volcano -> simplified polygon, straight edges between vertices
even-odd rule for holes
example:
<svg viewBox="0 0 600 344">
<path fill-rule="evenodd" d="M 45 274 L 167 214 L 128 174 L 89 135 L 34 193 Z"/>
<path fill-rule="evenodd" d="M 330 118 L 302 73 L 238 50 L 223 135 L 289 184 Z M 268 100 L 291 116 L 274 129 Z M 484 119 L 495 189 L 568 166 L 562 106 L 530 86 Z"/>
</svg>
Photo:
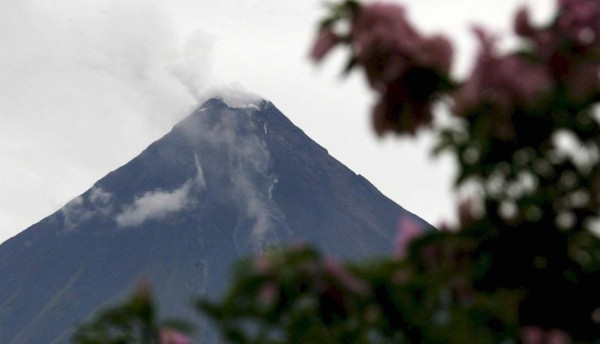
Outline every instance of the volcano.
<svg viewBox="0 0 600 344">
<path fill-rule="evenodd" d="M 263 100 L 238 107 L 230 106 L 220 98 L 211 98 L 130 162 L 105 176 L 84 193 L 53 214 L 0 245 L 0 343 L 67 343 L 74 327 L 87 319 L 99 308 L 110 304 L 126 296 L 142 275 L 152 282 L 161 315 L 194 317 L 190 299 L 199 296 L 218 296 L 226 286 L 230 265 L 240 258 L 291 242 L 306 242 L 339 259 L 356 259 L 390 254 L 397 229 L 398 220 L 404 216 L 412 217 L 426 229 L 429 225 L 387 198 L 363 177 L 352 172 L 290 122 L 271 102 Z M 209 330 L 202 335 L 212 338 Z"/>
</svg>

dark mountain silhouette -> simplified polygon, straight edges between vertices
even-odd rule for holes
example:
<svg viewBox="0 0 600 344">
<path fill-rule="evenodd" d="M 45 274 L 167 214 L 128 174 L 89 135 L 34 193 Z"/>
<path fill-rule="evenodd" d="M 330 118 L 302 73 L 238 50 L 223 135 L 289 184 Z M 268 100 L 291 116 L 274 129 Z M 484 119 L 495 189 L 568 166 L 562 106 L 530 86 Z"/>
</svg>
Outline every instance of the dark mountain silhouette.
<svg viewBox="0 0 600 344">
<path fill-rule="evenodd" d="M 97 308 L 126 296 L 140 276 L 147 276 L 152 282 L 162 316 L 180 315 L 192 317 L 191 298 L 200 295 L 217 296 L 225 286 L 230 265 L 241 257 L 287 242 L 306 241 L 315 244 L 328 254 L 345 260 L 390 253 L 399 217 L 412 215 L 384 196 L 364 178 L 353 173 L 291 123 L 272 103 L 265 101 L 243 108 L 232 108 L 220 99 L 212 98 L 130 162 L 98 181 L 94 186 L 59 210 L 0 246 L 0 343 L 67 343 L 73 327 L 90 317 Z M 415 217 L 426 228 L 428 224 Z"/>
</svg>

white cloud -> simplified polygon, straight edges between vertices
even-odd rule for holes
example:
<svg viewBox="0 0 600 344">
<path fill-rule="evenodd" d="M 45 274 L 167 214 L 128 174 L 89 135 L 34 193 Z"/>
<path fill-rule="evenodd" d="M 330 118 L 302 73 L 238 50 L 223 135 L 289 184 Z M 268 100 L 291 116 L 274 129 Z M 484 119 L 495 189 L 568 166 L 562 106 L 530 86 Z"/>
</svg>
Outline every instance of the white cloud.
<svg viewBox="0 0 600 344">
<path fill-rule="evenodd" d="M 92 204 L 96 204 L 107 205 L 110 201 L 112 197 L 112 195 L 108 192 L 104 191 L 101 187 L 97 187 L 95 186 L 90 190 L 90 194 L 89 199 Z"/>
<path fill-rule="evenodd" d="M 136 198 L 132 204 L 124 207 L 121 213 L 116 216 L 115 220 L 120 227 L 137 226 L 149 220 L 155 220 L 164 218 L 171 214 L 179 212 L 184 209 L 189 204 L 190 200 L 188 196 L 193 184 L 193 180 L 188 180 L 180 187 L 172 191 L 165 191 L 159 190 L 147 192 L 140 197 Z"/>
<path fill-rule="evenodd" d="M 67 230 L 74 228 L 85 216 L 83 206 L 83 197 L 79 196 L 68 203 L 62 208 L 61 207 L 61 212 L 64 218 L 64 225 Z"/>
<path fill-rule="evenodd" d="M 171 191 L 157 190 L 145 192 L 141 197 L 136 197 L 132 204 L 127 205 L 123 207 L 121 212 L 115 216 L 115 220 L 120 227 L 125 227 L 138 226 L 149 220 L 158 220 L 181 211 L 193 203 L 195 199 L 191 192 L 195 186 L 198 190 L 205 190 L 206 184 L 203 171 L 199 161 L 198 156 L 194 154 L 196 170 L 196 175 L 185 182 L 178 188 Z"/>
<path fill-rule="evenodd" d="M 71 201 L 62 208 L 61 207 L 61 212 L 64 218 L 64 223 L 65 229 L 69 230 L 73 229 L 82 223 L 97 215 L 107 215 L 110 213 L 112 205 L 112 195 L 108 192 L 104 191 L 101 187 L 93 186 L 89 194 L 86 199 L 83 195 L 76 198 Z"/>
</svg>

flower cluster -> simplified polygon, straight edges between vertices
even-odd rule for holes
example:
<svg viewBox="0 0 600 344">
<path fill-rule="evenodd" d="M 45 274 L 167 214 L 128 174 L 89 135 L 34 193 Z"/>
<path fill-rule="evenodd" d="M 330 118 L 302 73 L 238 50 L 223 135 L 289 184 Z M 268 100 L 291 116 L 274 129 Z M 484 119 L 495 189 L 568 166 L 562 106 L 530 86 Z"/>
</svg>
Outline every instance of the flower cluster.
<svg viewBox="0 0 600 344">
<path fill-rule="evenodd" d="M 203 300 L 198 306 L 211 317 L 220 319 L 220 327 L 226 338 L 246 343 L 269 342 L 277 343 L 294 342 L 320 342 L 324 339 L 348 336 L 362 328 L 363 316 L 358 311 L 361 307 L 362 299 L 371 295 L 371 285 L 360 277 L 349 267 L 331 258 L 321 257 L 317 251 L 304 245 L 297 245 L 282 252 L 272 252 L 267 256 L 260 256 L 243 262 L 238 268 L 234 286 L 225 297 L 221 304 Z M 254 330 L 248 331 L 240 325 L 241 321 Z M 278 331 L 278 324 L 284 324 L 285 331 Z M 253 321 L 260 318 L 267 321 Z"/>
<path fill-rule="evenodd" d="M 453 112 L 458 116 L 464 117 L 486 111 L 486 116 L 490 116 L 493 123 L 492 135 L 503 140 L 510 140 L 515 138 L 515 130 L 512 124 L 513 120 L 512 116 L 521 109 L 535 110 L 540 104 L 541 98 L 551 90 L 552 84 L 550 77 L 543 67 L 526 57 L 516 53 L 501 56 L 496 50 L 494 44 L 494 38 L 478 27 L 475 31 L 479 39 L 481 46 L 477 62 L 469 78 L 453 95 L 454 105 Z"/>
<path fill-rule="evenodd" d="M 167 328 L 161 330 L 159 336 L 160 340 L 160 344 L 191 344 L 191 340 L 189 336 L 175 329 Z"/>
<path fill-rule="evenodd" d="M 167 323 L 159 324 L 157 320 L 155 303 L 152 295 L 150 282 L 143 278 L 139 283 L 134 293 L 120 304 L 104 309 L 94 315 L 93 319 L 89 320 L 78 328 L 71 339 L 73 343 L 80 344 L 103 343 L 133 343 L 156 344 L 191 344 L 191 327 L 188 323 L 179 321 L 171 321 Z"/>
<path fill-rule="evenodd" d="M 353 52 L 352 61 L 363 68 L 370 85 L 379 95 L 379 99 L 374 107 L 372 115 L 375 130 L 379 134 L 389 131 L 414 134 L 418 128 L 429 124 L 432 120 L 431 107 L 436 95 L 447 87 L 448 74 L 451 68 L 453 49 L 448 39 L 440 35 L 426 37 L 418 32 L 408 20 L 404 8 L 393 4 L 376 3 L 352 8 L 350 21 L 351 25 L 350 31 L 344 35 L 336 34 L 332 24 L 323 28 L 314 46 L 311 56 L 316 61 L 320 61 L 330 49 L 340 43 L 348 42 Z"/>
<path fill-rule="evenodd" d="M 527 327 L 523 329 L 522 340 L 523 344 L 543 344 L 547 343 L 554 344 L 566 344 L 571 342 L 568 335 L 562 331 L 558 330 L 550 330 L 546 331 L 538 327 Z"/>
<path fill-rule="evenodd" d="M 531 42 L 534 48 L 534 53 L 545 66 L 556 80 L 563 84 L 571 100 L 581 103 L 587 100 L 600 90 L 600 81 L 598 73 L 600 72 L 600 2 L 593 0 L 558 0 L 559 14 L 555 21 L 550 25 L 543 27 L 535 27 L 531 22 L 528 9 L 524 7 L 520 9 L 515 18 L 515 30 L 517 34 Z"/>
<path fill-rule="evenodd" d="M 397 240 L 395 257 L 422 268 L 419 274 L 446 278 L 440 288 L 449 295 L 443 313 L 458 321 L 462 311 L 452 308 L 453 304 L 463 309 L 489 307 L 486 303 L 496 297 L 503 300 L 516 318 L 503 323 L 520 329 L 509 336 L 520 336 L 522 341 L 530 343 L 596 340 L 600 324 L 591 316 L 600 304 L 590 291 L 599 285 L 588 277 L 600 270 L 598 237 L 590 230 L 600 214 L 600 198 L 595 197 L 600 173 L 596 158 L 600 151 L 600 121 L 596 114 L 600 97 L 600 0 L 557 0 L 558 10 L 552 21 L 542 25 L 534 24 L 526 7 L 519 8 L 514 19 L 514 30 L 520 42 L 516 49 L 505 51 L 498 49 L 498 38 L 481 27 L 473 29 L 480 45 L 472 71 L 462 80 L 450 79 L 452 45 L 442 36 L 425 37 L 408 21 L 405 9 L 398 5 L 378 3 L 352 6 L 346 17 L 350 29 L 347 35 L 336 33 L 334 25 L 324 26 L 329 32 L 329 45 L 314 59 L 319 60 L 334 46 L 347 42 L 355 66 L 365 71 L 370 86 L 380 95 L 372 113 L 377 133 L 390 130 L 400 134 L 412 133 L 431 122 L 431 106 L 436 99 L 449 100 L 447 108 L 456 120 L 452 125 L 433 128 L 439 139 L 438 151 L 450 151 L 458 160 L 457 187 L 472 183 L 478 188 L 477 198 L 459 205 L 460 223 L 451 227 L 444 242 L 429 243 L 429 235 L 420 235 L 410 223 L 403 223 Z M 584 165 L 574 157 L 575 152 L 564 152 L 557 138 L 562 135 L 573 137 L 582 153 L 590 157 Z M 569 308 L 569 316 L 543 310 L 542 306 L 556 301 L 562 295 L 572 295 L 563 308 Z M 402 269 L 393 279 L 406 284 L 413 283 L 420 278 Z M 421 285 L 423 294 L 435 283 Z"/>
</svg>

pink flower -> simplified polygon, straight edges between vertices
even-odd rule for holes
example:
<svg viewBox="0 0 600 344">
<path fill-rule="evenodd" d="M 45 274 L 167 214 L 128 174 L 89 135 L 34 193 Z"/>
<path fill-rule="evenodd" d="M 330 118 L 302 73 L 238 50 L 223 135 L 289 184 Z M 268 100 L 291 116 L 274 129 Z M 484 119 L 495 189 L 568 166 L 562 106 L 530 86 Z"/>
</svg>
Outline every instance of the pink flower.
<svg viewBox="0 0 600 344">
<path fill-rule="evenodd" d="M 413 58 L 416 66 L 426 66 L 438 71 L 445 73 L 449 73 L 451 67 L 453 52 L 452 46 L 449 40 L 442 36 L 438 35 L 422 40 L 415 53 Z"/>
<path fill-rule="evenodd" d="M 432 121 L 431 105 L 427 99 L 415 99 L 414 91 L 418 90 L 411 86 L 414 86 L 404 80 L 398 80 L 398 81 L 387 85 L 387 87 L 380 98 L 378 102 L 374 107 L 372 113 L 373 126 L 376 133 L 382 135 L 387 131 L 391 131 L 399 133 L 409 133 L 414 135 L 419 127 L 426 125 Z M 427 75 L 423 75 L 423 78 L 418 78 L 424 83 L 427 79 Z"/>
<path fill-rule="evenodd" d="M 353 7 L 347 14 L 350 18 L 350 31 L 344 34 L 336 34 L 331 26 L 322 29 L 311 51 L 311 58 L 318 63 L 334 46 L 343 42 L 350 43 L 356 64 L 363 67 L 370 86 L 378 92 L 380 97 L 372 112 L 375 131 L 379 134 L 389 131 L 414 134 L 418 128 L 428 125 L 432 118 L 430 110 L 431 104 L 446 83 L 452 62 L 453 50 L 449 40 L 442 36 L 424 37 L 408 22 L 404 8 L 395 4 L 381 3 L 374 3 L 369 5 Z"/>
<path fill-rule="evenodd" d="M 321 31 L 311 51 L 310 56 L 313 61 L 317 62 L 321 61 L 326 54 L 334 47 L 341 42 L 341 37 L 334 33 L 331 29 L 328 28 Z"/>
<path fill-rule="evenodd" d="M 523 37 L 531 39 L 536 47 L 537 51 L 544 60 L 550 60 L 551 56 L 562 49 L 566 49 L 563 53 L 574 53 L 578 54 L 587 50 L 600 48 L 600 5 L 597 1 L 591 0 L 558 0 L 558 14 L 556 20 L 551 26 L 539 28 L 535 28 L 530 20 L 528 11 L 524 6 L 520 9 L 515 17 L 514 25 L 516 33 Z"/>
<path fill-rule="evenodd" d="M 377 3 L 361 7 L 352 20 L 351 37 L 357 60 L 365 69 L 369 81 L 372 87 L 379 90 L 384 89 L 386 84 L 402 75 L 408 67 L 408 57 L 413 54 L 421 42 L 421 38 L 407 21 L 404 8 L 393 4 Z"/>
<path fill-rule="evenodd" d="M 531 37 L 535 34 L 535 29 L 532 24 L 529 16 L 529 12 L 527 7 L 523 6 L 518 10 L 514 20 L 514 31 L 519 35 L 525 37 Z"/>
<path fill-rule="evenodd" d="M 418 223 L 409 216 L 402 216 L 398 228 L 398 233 L 396 237 L 395 244 L 395 249 L 394 256 L 401 259 L 406 256 L 408 247 L 413 241 L 421 236 L 423 232 Z"/>
<path fill-rule="evenodd" d="M 452 48 L 448 40 L 441 36 L 435 36 L 427 39 L 420 36 L 407 20 L 404 8 L 394 4 L 375 3 L 360 8 L 352 20 L 351 38 L 358 61 L 365 69 L 369 82 L 373 88 L 381 91 L 385 89 L 388 84 L 402 77 L 411 69 L 416 67 L 430 69 L 446 74 L 450 69 L 452 58 Z"/>
<path fill-rule="evenodd" d="M 552 82 L 544 66 L 530 61 L 519 55 L 515 54 L 499 56 L 495 50 L 495 39 L 480 29 L 475 30 L 481 44 L 481 49 L 474 69 L 468 80 L 453 96 L 455 113 L 460 116 L 468 116 L 484 107 L 493 121 L 493 135 L 500 139 L 509 140 L 515 135 L 512 125 L 512 116 L 518 109 L 532 109 L 540 104 L 545 94 L 551 90 Z"/>
<path fill-rule="evenodd" d="M 526 328 L 523 328 L 521 338 L 524 344 L 539 344 L 543 343 L 545 335 L 544 330 L 538 327 L 525 327 Z"/>
<path fill-rule="evenodd" d="M 476 200 L 472 197 L 470 197 L 459 203 L 458 213 L 459 221 L 462 226 L 468 226 L 472 224 L 477 220 L 476 211 Z"/>
<path fill-rule="evenodd" d="M 373 125 L 376 132 L 381 135 L 387 131 L 415 134 L 417 129 L 430 123 L 433 118 L 430 109 L 433 96 L 438 90 L 440 82 L 440 73 L 448 73 L 451 65 L 452 48 L 448 40 L 438 35 L 428 39 L 421 38 L 404 18 L 404 10 L 397 6 L 376 4 L 361 10 L 353 23 L 353 37 L 358 60 L 364 66 L 370 85 L 382 95 L 372 111 Z"/>
<path fill-rule="evenodd" d="M 588 62 L 581 62 L 583 63 L 574 64 L 568 67 L 569 72 L 566 76 L 565 81 L 568 97 L 575 102 L 580 102 L 588 100 L 592 96 L 600 90 L 600 63 Z"/>
<path fill-rule="evenodd" d="M 151 302 L 152 296 L 152 284 L 148 276 L 142 276 L 138 281 L 136 286 L 135 295 L 136 299 L 137 299 L 146 303 L 147 302 Z"/>
<path fill-rule="evenodd" d="M 561 330 L 556 329 L 546 330 L 536 326 L 528 326 L 523 328 L 521 336 L 521 339 L 524 344 L 564 344 L 571 343 L 571 340 L 568 334 Z"/>
<path fill-rule="evenodd" d="M 569 99 L 576 102 L 586 101 L 599 90 L 600 79 L 598 72 L 600 65 L 597 61 L 597 57 L 600 50 L 600 2 L 593 0 L 558 0 L 559 11 L 555 20 L 550 26 L 539 28 L 534 27 L 529 19 L 528 11 L 524 8 L 519 11 L 515 19 L 515 31 L 520 35 L 531 40 L 538 58 L 543 62 L 552 76 L 558 81 L 564 83 Z"/>
<path fill-rule="evenodd" d="M 176 330 L 167 328 L 161 330 L 159 335 L 160 339 L 160 344 L 190 344 L 191 340 L 188 336 Z"/>
<path fill-rule="evenodd" d="M 279 290 L 278 286 L 273 282 L 267 282 L 259 289 L 258 294 L 258 299 L 261 304 L 268 306 L 272 305 L 276 300 L 278 296 Z"/>
<path fill-rule="evenodd" d="M 376 3 L 359 8 L 352 21 L 351 38 L 358 63 L 363 67 L 371 87 L 380 93 L 380 97 L 372 112 L 373 125 L 376 132 L 381 135 L 387 131 L 415 134 L 418 128 L 428 125 L 432 119 L 430 108 L 435 95 L 440 89 L 441 81 L 450 70 L 452 59 L 452 46 L 445 37 L 435 36 L 428 38 L 422 37 L 407 20 L 404 8 L 393 4 Z"/>
<path fill-rule="evenodd" d="M 267 256 L 261 255 L 253 259 L 253 272 L 258 275 L 265 275 L 269 274 L 272 270 L 273 268 L 273 264 Z"/>
<path fill-rule="evenodd" d="M 402 69 L 403 73 L 396 78 L 386 83 L 380 91 L 381 96 L 372 113 L 373 125 L 376 132 L 381 135 L 387 131 L 392 131 L 398 133 L 409 133 L 414 135 L 419 128 L 428 125 L 432 120 L 431 106 L 433 95 L 439 90 L 440 78 L 439 70 L 446 73 L 450 70 L 452 51 L 452 47 L 446 39 L 440 36 L 435 36 L 429 39 L 422 39 L 411 56 L 407 56 L 401 67 L 389 68 L 398 71 Z"/>
<path fill-rule="evenodd" d="M 341 265 L 338 261 L 328 258 L 323 261 L 323 266 L 326 272 L 333 276 L 343 287 L 352 292 L 359 295 L 365 295 L 369 290 L 369 285 L 363 280 L 356 276 L 351 273 Z"/>
<path fill-rule="evenodd" d="M 576 45 L 583 47 L 597 45 L 600 41 L 600 5 L 597 1 L 591 0 L 559 0 L 560 14 L 556 23 L 556 29 L 557 33 L 566 38 Z"/>
</svg>

